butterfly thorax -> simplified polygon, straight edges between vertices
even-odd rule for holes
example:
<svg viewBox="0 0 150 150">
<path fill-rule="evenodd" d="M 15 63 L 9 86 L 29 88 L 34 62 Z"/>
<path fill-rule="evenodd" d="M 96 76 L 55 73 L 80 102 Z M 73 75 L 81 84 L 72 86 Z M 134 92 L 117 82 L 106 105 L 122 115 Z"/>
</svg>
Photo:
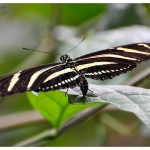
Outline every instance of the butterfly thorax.
<svg viewBox="0 0 150 150">
<path fill-rule="evenodd" d="M 64 54 L 66 55 L 61 56 L 60 59 L 61 60 L 63 64 L 72 69 L 76 71 L 75 72 L 80 76 L 80 83 L 79 81 L 78 86 L 80 86 L 80 88 L 84 96 L 87 94 L 88 88 L 88 83 L 84 75 L 83 75 L 76 69 L 74 60 L 68 55 Z"/>
<path fill-rule="evenodd" d="M 75 68 L 75 64 L 73 60 L 70 56 L 65 54 L 66 55 L 62 55 L 60 58 L 60 60 L 63 61 L 61 62 L 67 66 L 67 67 L 75 69 L 73 68 Z"/>
</svg>

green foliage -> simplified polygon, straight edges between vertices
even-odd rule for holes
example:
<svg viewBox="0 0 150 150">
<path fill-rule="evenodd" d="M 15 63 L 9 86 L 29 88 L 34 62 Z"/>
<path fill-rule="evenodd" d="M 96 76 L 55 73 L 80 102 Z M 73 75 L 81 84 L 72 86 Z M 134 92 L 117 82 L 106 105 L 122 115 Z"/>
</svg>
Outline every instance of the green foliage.
<svg viewBox="0 0 150 150">
<path fill-rule="evenodd" d="M 7 146 L 14 145 L 19 142 L 20 145 L 41 146 L 130 146 L 149 146 L 149 129 L 139 123 L 139 119 L 149 127 L 149 90 L 131 87 L 125 88 L 122 86 L 99 86 L 100 88 L 90 89 L 98 93 L 92 93 L 85 99 L 81 101 L 73 95 L 65 96 L 64 92 L 55 91 L 44 93 L 39 93 L 38 97 L 31 93 L 25 94 L 18 94 L 2 98 L 0 104 L 0 135 L 0 146 Z M 0 67 L 1 69 L 0 74 L 3 75 L 16 70 L 22 70 L 30 67 L 48 63 L 53 63 L 57 56 L 53 57 L 57 52 L 63 54 L 68 50 L 75 46 L 87 34 L 86 40 L 79 45 L 78 48 L 68 53 L 74 58 L 90 52 L 115 46 L 120 45 L 138 42 L 149 42 L 150 36 L 149 24 L 150 8 L 150 4 L 102 4 L 6 4 L 6 9 L 0 9 L 0 18 L 1 22 L 0 35 Z M 89 83 L 101 85 L 122 84 L 126 84 L 127 80 L 135 79 L 133 77 L 149 67 L 148 61 L 139 66 L 129 74 L 125 74 L 107 81 L 90 81 Z M 26 111 L 34 111 L 34 108 L 41 113 L 44 117 L 43 119 L 37 119 L 35 115 L 30 121 L 26 115 Z M 39 53 L 26 52 L 22 51 L 22 47 L 46 51 L 50 51 L 53 55 L 47 55 Z M 149 80 L 142 79 L 146 82 L 138 83 L 135 85 L 144 88 L 150 88 Z M 113 104 L 111 111 L 106 107 L 102 110 L 106 104 L 103 102 Z M 24 114 L 20 120 L 18 121 L 19 114 Z M 68 104 L 68 100 L 74 104 Z M 7 126 L 5 128 L 1 126 L 3 124 Z M 95 98 L 92 94 L 96 94 Z M 12 123 L 16 123 L 12 127 Z M 79 95 L 78 90 L 76 95 Z M 109 94 L 110 90 L 113 93 Z M 74 103 L 80 103 L 77 105 Z M 57 137 L 63 134 L 63 136 Z M 125 110 L 125 112 L 120 110 Z"/>
<path fill-rule="evenodd" d="M 80 24 L 85 22 L 85 21 L 90 19 L 96 16 L 97 15 L 102 14 L 106 9 L 106 5 L 104 4 L 99 5 L 95 4 L 89 4 L 91 5 L 87 4 L 65 4 L 63 8 L 62 9 L 63 12 L 62 21 L 63 24 L 77 26 L 75 25 L 80 25 Z M 76 16 L 76 18 L 74 19 L 72 19 L 72 16 Z"/>
<path fill-rule="evenodd" d="M 29 4 L 25 3 L 27 4 L 6 4 L 6 7 L 8 7 L 8 12 L 10 11 L 12 16 L 20 18 L 22 18 L 30 20 L 30 19 L 37 20 L 42 20 L 40 19 L 44 20 L 48 18 L 51 13 L 52 5 L 42 4 Z"/>
<path fill-rule="evenodd" d="M 37 96 L 32 93 L 28 93 L 28 97 L 30 101 L 34 108 L 38 110 L 45 118 L 49 120 L 49 121 L 52 125 L 53 128 L 58 128 L 61 126 L 75 115 L 81 111 L 89 107 L 95 106 L 95 104 L 82 105 L 72 105 L 68 103 L 68 98 L 67 94 L 65 97 L 65 93 L 60 91 L 51 91 L 49 92 L 45 92 L 47 93 L 41 92 L 37 95 L 39 96 Z"/>
</svg>

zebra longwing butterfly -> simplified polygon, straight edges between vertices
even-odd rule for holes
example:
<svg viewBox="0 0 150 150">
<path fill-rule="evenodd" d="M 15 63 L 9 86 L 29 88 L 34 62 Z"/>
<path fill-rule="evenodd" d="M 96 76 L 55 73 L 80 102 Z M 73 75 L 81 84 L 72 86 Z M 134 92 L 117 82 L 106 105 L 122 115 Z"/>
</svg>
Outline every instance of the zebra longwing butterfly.
<svg viewBox="0 0 150 150">
<path fill-rule="evenodd" d="M 137 43 L 135 44 L 125 45 L 104 50 L 91 53 L 77 58 L 73 60 L 69 55 L 64 55 L 60 57 L 61 62 L 57 63 L 44 65 L 17 72 L 6 75 L 0 78 L 0 97 L 7 95 L 29 91 L 33 91 L 37 92 L 53 90 L 62 89 L 72 88 L 78 86 L 79 86 L 82 92 L 83 96 L 86 96 L 88 89 L 88 83 L 85 77 L 90 78 L 97 80 L 103 80 L 110 79 L 121 74 L 133 69 L 139 63 L 146 60 L 150 59 L 150 43 Z"/>
</svg>

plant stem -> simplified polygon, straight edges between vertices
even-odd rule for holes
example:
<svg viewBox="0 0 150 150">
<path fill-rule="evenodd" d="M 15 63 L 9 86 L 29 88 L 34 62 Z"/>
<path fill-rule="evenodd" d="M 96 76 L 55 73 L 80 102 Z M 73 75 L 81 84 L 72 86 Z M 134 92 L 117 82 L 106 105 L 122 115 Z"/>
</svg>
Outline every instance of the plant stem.
<svg viewBox="0 0 150 150">
<path fill-rule="evenodd" d="M 23 146 L 28 146 L 33 143 L 38 141 L 47 137 L 55 137 L 57 132 L 55 129 L 49 129 L 51 130 L 46 130 L 40 133 L 35 135 L 35 136 L 29 138 L 18 143 L 17 143 L 14 145 L 12 146 L 20 146 L 18 147 Z"/>
<path fill-rule="evenodd" d="M 70 128 L 82 122 L 88 118 L 90 117 L 88 116 L 91 116 L 103 109 L 103 108 L 107 106 L 107 104 L 102 104 L 104 105 L 97 106 L 90 108 L 86 109 L 73 118 L 62 126 L 58 132 L 59 136 L 60 135 Z"/>
<path fill-rule="evenodd" d="M 39 134 L 22 141 L 12 146 L 27 146 L 35 142 L 37 142 L 41 140 L 42 139 L 47 139 L 45 138 L 53 139 L 61 135 L 66 131 L 72 127 L 82 122 L 94 114 L 101 110 L 108 105 L 107 104 L 101 105 L 86 109 L 77 115 L 61 127 L 58 131 L 55 129 L 46 130 L 40 133 Z"/>
<path fill-rule="evenodd" d="M 150 68 L 147 68 L 141 72 L 134 77 L 129 81 L 125 84 L 128 85 L 134 86 L 138 85 L 145 80 L 150 77 Z"/>
</svg>

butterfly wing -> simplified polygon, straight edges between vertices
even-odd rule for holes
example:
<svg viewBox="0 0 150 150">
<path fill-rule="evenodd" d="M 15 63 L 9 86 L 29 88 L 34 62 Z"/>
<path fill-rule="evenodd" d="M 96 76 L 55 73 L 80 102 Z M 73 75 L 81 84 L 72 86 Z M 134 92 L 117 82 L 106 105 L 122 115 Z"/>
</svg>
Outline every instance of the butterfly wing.
<svg viewBox="0 0 150 150">
<path fill-rule="evenodd" d="M 109 79 L 133 69 L 136 65 L 136 64 L 146 60 L 150 59 L 150 44 L 146 43 L 136 43 L 138 44 L 133 44 L 122 46 L 117 47 L 109 49 L 88 54 L 78 58 L 73 61 L 75 65 L 75 69 L 70 68 L 67 64 L 58 63 L 40 66 L 25 70 L 17 72 L 1 77 L 0 78 L 0 96 L 10 95 L 12 94 L 19 93 L 27 91 L 36 91 L 36 92 L 53 90 L 57 89 L 72 88 L 76 86 L 80 86 L 80 81 L 82 81 L 81 74 L 85 75 L 85 76 L 93 79 L 102 80 Z"/>
<path fill-rule="evenodd" d="M 150 59 L 150 43 L 136 43 L 138 44 L 133 44 L 115 47 L 113 48 L 100 51 L 92 53 L 79 57 L 75 59 L 76 69 L 81 73 L 85 75 L 86 77 L 98 80 L 103 80 L 110 79 L 121 74 L 133 69 L 139 63 L 146 60 Z"/>
<path fill-rule="evenodd" d="M 4 76 L 0 78 L 0 96 L 11 95 L 17 93 L 19 93 L 29 91 L 34 91 L 36 92 L 54 90 L 59 89 L 72 88 L 78 85 L 80 80 L 80 76 L 76 73 L 76 71 L 72 69 L 67 67 L 65 64 L 59 63 L 54 63 L 56 64 L 52 64 L 40 66 L 25 70 L 17 72 Z"/>
<path fill-rule="evenodd" d="M 0 96 L 11 95 L 11 94 L 24 92 L 30 90 L 28 87 L 31 86 L 31 83 L 37 83 L 36 85 L 34 84 L 34 87 L 30 89 L 33 90 L 34 90 L 38 88 L 40 81 L 39 82 L 39 83 L 36 82 L 36 78 L 48 70 L 51 70 L 52 72 L 52 69 L 59 67 L 61 63 L 58 63 L 54 64 L 44 65 L 36 67 L 35 67 L 21 71 L 9 74 L 2 77 L 0 77 Z"/>
<path fill-rule="evenodd" d="M 39 88 L 33 91 L 39 92 L 42 91 L 46 91 L 60 89 L 72 88 L 79 85 L 81 78 L 80 76 L 75 70 L 68 67 L 64 64 L 64 65 L 62 64 L 61 66 L 53 70 L 53 72 L 50 71 L 52 70 L 47 71 L 44 75 L 43 73 L 43 77 L 42 81 L 38 87 Z M 36 83 L 35 82 L 32 86 L 33 88 L 35 84 L 36 86 Z M 38 81 L 39 80 L 40 80 L 40 76 L 38 80 L 38 77 L 37 79 L 37 83 Z"/>
</svg>

